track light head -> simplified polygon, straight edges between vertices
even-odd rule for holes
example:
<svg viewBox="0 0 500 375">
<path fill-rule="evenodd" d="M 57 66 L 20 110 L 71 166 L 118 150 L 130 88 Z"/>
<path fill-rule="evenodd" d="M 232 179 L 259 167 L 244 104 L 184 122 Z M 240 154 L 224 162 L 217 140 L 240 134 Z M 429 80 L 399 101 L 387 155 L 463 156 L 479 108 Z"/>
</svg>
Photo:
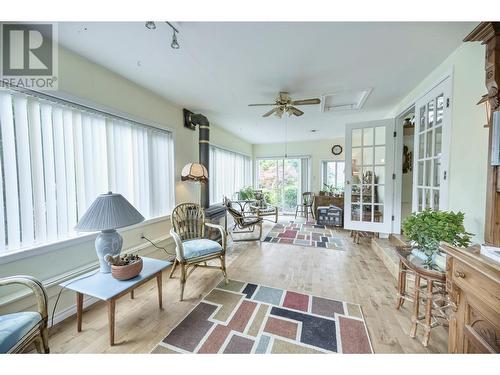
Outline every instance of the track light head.
<svg viewBox="0 0 500 375">
<path fill-rule="evenodd" d="M 179 49 L 180 47 L 180 46 L 177 40 L 176 32 L 174 31 L 173 33 L 171 45 L 171 48 L 175 49 Z"/>
<path fill-rule="evenodd" d="M 151 30 L 152 30 L 156 29 L 156 25 L 154 21 L 148 21 L 145 23 L 145 27 Z"/>
</svg>

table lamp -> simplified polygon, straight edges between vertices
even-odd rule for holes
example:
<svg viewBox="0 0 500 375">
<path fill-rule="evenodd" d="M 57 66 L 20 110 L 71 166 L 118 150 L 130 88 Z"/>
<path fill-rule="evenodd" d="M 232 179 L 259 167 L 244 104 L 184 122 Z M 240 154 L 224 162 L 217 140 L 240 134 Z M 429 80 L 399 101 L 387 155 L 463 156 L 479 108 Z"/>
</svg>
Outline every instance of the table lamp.
<svg viewBox="0 0 500 375">
<path fill-rule="evenodd" d="M 139 223 L 144 221 L 144 217 L 120 194 L 110 192 L 99 195 L 75 226 L 75 230 L 81 232 L 87 232 L 102 231 L 96 238 L 95 246 L 100 266 L 100 273 L 111 273 L 110 265 L 103 258 L 108 254 L 115 256 L 121 253 L 123 239 L 116 229 Z"/>
</svg>

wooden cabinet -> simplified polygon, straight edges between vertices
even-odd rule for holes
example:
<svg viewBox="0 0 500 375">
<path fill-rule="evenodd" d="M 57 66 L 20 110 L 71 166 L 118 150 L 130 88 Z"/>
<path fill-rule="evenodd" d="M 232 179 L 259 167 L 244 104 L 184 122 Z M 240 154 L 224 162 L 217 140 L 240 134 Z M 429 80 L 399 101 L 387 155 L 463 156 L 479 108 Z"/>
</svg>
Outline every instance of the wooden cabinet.
<svg viewBox="0 0 500 375">
<path fill-rule="evenodd" d="M 449 326 L 449 353 L 500 353 L 500 265 L 492 260 L 480 254 L 479 246 L 465 249 L 458 248 L 443 243 L 442 250 L 447 253 L 447 265 L 446 288 L 452 304 Z"/>
<path fill-rule="evenodd" d="M 333 205 L 342 209 L 344 209 L 344 197 L 338 197 L 323 195 L 325 196 L 319 195 L 314 195 L 313 204 L 313 213 L 315 220 L 316 218 L 317 212 L 317 208 L 320 206 L 328 206 Z"/>
</svg>

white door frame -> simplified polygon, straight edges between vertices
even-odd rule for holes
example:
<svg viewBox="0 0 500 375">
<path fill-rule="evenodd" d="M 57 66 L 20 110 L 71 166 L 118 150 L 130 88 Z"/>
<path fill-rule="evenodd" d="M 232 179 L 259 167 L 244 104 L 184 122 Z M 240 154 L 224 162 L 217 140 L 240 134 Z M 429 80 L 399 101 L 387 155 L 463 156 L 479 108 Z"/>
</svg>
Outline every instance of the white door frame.
<svg viewBox="0 0 500 375">
<path fill-rule="evenodd" d="M 416 101 L 415 106 L 415 111 L 418 112 L 420 107 L 428 102 L 430 98 L 434 99 L 439 93 L 443 93 L 444 108 L 443 108 L 441 156 L 440 161 L 441 166 L 439 180 L 440 178 L 439 193 L 439 210 L 446 210 L 448 206 L 449 156 L 451 136 L 452 92 L 452 82 L 451 78 L 447 78 L 440 83 L 427 93 Z M 418 143 L 419 139 L 418 132 L 418 127 L 416 123 L 413 170 L 414 168 L 413 185 L 412 208 L 413 212 L 417 211 L 418 201 L 417 189 L 418 177 L 417 161 L 418 159 Z"/>
<path fill-rule="evenodd" d="M 392 233 L 401 234 L 401 222 L 402 218 L 401 215 L 402 193 L 402 162 L 404 130 L 400 121 L 415 105 L 415 102 L 399 113 L 396 117 L 394 132 L 396 135 L 394 139 L 395 143 L 394 168 L 394 174 L 395 178 L 394 183 L 394 195 L 393 214 L 394 220 L 393 219 Z"/>
<path fill-rule="evenodd" d="M 348 229 L 390 234 L 392 229 L 393 195 L 394 182 L 392 176 L 392 172 L 394 169 L 394 146 L 393 135 L 395 119 L 384 119 L 357 123 L 346 124 L 345 133 L 346 133 L 345 144 L 345 175 L 344 212 L 344 227 Z M 352 221 L 351 216 L 351 200 L 352 178 L 352 129 L 384 126 L 386 129 L 386 136 L 385 145 L 386 149 L 385 156 L 385 168 L 383 222 L 362 222 L 362 209 L 360 215 L 361 221 Z"/>
<path fill-rule="evenodd" d="M 402 163 L 403 141 L 403 130 L 396 121 L 395 128 L 396 135 L 395 142 L 395 182 L 393 212 L 394 220 L 392 233 L 401 233 L 401 205 L 402 183 Z M 413 101 L 408 104 L 403 111 L 399 112 L 396 116 L 396 120 L 400 118 L 413 107 L 415 108 L 415 117 L 417 112 L 416 104 L 433 90 L 446 80 L 449 79 L 449 92 L 450 102 L 448 124 L 446 131 L 447 135 L 443 133 L 443 155 L 446 148 L 447 152 L 447 163 L 446 167 L 447 175 L 447 179 L 449 182 L 449 150 L 451 139 L 452 116 L 451 115 L 453 107 L 453 86 L 454 70 L 452 68 L 447 71 L 426 90 Z M 417 159 L 413 158 L 414 162 Z M 446 196 L 446 203 L 448 202 Z"/>
</svg>

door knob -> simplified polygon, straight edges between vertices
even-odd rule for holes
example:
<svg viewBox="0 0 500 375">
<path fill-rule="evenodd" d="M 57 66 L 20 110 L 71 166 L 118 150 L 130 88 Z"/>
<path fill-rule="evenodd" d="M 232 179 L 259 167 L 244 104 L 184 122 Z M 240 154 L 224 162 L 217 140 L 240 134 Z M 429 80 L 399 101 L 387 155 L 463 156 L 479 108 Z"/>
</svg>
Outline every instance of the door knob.
<svg viewBox="0 0 500 375">
<path fill-rule="evenodd" d="M 461 278 L 465 278 L 465 273 L 459 271 L 455 271 L 454 275 L 456 276 L 454 277 Z"/>
</svg>

